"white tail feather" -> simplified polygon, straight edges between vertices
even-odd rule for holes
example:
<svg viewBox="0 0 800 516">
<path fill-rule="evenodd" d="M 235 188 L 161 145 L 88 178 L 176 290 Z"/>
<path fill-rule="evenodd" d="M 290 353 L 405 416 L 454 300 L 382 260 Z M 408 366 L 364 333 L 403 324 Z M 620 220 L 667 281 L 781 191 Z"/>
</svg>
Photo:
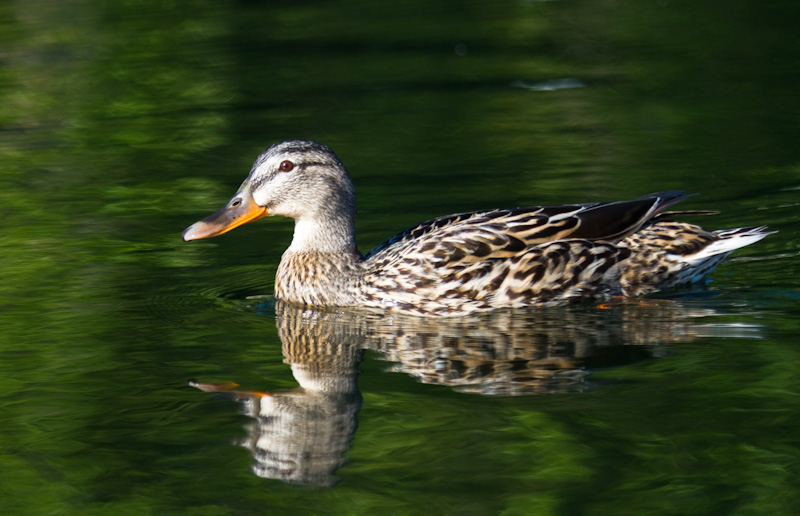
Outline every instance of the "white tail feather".
<svg viewBox="0 0 800 516">
<path fill-rule="evenodd" d="M 756 227 L 746 227 L 713 231 L 719 238 L 695 254 L 681 257 L 680 259 L 695 265 L 700 263 L 712 257 L 722 254 L 727 255 L 735 250 L 759 241 L 768 235 L 775 232 L 766 231 L 766 226 L 760 226 Z"/>
</svg>

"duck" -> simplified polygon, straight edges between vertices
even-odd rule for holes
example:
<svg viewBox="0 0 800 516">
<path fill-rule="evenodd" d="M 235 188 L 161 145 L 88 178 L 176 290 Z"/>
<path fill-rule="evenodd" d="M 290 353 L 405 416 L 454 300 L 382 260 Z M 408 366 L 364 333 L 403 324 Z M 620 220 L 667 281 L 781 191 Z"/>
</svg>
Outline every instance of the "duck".
<svg viewBox="0 0 800 516">
<path fill-rule="evenodd" d="M 770 234 L 765 225 L 708 231 L 697 225 L 674 221 L 666 209 L 691 196 L 680 190 L 663 191 L 624 201 L 493 209 L 441 216 L 400 232 L 364 255 L 358 250 L 355 233 L 356 191 L 347 168 L 329 147 L 311 140 L 290 140 L 274 144 L 261 153 L 235 195 L 220 210 L 186 228 L 181 237 L 186 242 L 220 235 L 246 223 L 277 214 L 295 219 L 293 239 L 279 261 L 275 281 L 275 299 L 294 305 L 320 307 L 357 307 L 427 316 L 447 316 L 499 309 L 511 309 L 637 297 L 701 281 L 735 250 L 756 242 Z"/>
</svg>

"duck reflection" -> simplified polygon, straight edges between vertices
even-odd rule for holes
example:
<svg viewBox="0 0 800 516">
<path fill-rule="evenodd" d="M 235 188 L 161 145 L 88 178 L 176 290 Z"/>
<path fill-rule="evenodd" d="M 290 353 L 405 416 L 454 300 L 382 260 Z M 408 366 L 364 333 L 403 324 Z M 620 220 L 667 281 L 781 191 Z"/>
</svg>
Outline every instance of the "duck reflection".
<svg viewBox="0 0 800 516">
<path fill-rule="evenodd" d="M 407 374 L 424 383 L 445 385 L 464 392 L 507 396 L 586 391 L 590 386 L 588 371 L 627 364 L 664 354 L 668 344 L 715 336 L 752 338 L 759 329 L 735 324 L 708 324 L 719 313 L 707 308 L 690 307 L 664 300 L 621 304 L 596 308 L 554 308 L 523 312 L 503 311 L 464 317 L 439 319 L 380 313 L 300 308 L 278 302 L 274 308 L 285 362 L 289 364 L 300 388 L 282 392 L 266 393 L 239 391 L 230 385 L 190 383 L 203 391 L 224 393 L 243 403 L 245 413 L 254 419 L 242 444 L 249 449 L 255 459 L 253 470 L 259 476 L 303 485 L 332 486 L 355 432 L 362 399 L 357 385 L 358 367 L 365 349 L 372 350 L 393 364 L 389 369 Z"/>
<path fill-rule="evenodd" d="M 281 480 L 288 483 L 326 487 L 336 483 L 335 471 L 341 466 L 357 425 L 357 414 L 361 405 L 361 396 L 357 386 L 358 366 L 364 351 L 357 328 L 346 324 L 346 320 L 335 315 L 290 309 L 290 315 L 278 317 L 278 329 L 286 364 L 289 363 L 300 388 L 280 392 L 268 393 L 235 390 L 235 384 L 202 384 L 190 380 L 190 385 L 205 391 L 223 393 L 243 403 L 244 413 L 255 420 L 248 426 L 248 437 L 239 444 L 250 450 L 254 458 L 253 472 L 260 477 Z"/>
</svg>

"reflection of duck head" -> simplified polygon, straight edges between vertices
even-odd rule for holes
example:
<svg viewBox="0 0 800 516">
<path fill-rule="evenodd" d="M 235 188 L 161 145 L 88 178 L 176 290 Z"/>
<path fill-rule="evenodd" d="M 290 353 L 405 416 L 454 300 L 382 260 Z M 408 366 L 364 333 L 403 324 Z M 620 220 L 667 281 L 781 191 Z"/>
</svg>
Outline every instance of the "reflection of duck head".
<svg viewBox="0 0 800 516">
<path fill-rule="evenodd" d="M 462 391 L 493 395 L 519 395 L 561 392 L 579 392 L 587 389 L 586 370 L 622 365 L 658 355 L 663 345 L 703 337 L 752 335 L 758 328 L 745 328 L 735 324 L 706 324 L 718 313 L 708 308 L 691 308 L 669 300 L 649 303 L 623 304 L 604 310 L 565 307 L 522 312 L 500 311 L 459 318 L 437 319 L 359 311 L 322 311 L 296 307 L 278 302 L 275 306 L 276 321 L 284 355 L 301 387 L 271 394 L 237 391 L 229 387 L 194 383 L 199 389 L 227 393 L 245 404 L 245 413 L 255 419 L 243 444 L 255 457 L 255 474 L 298 484 L 329 486 L 336 482 L 335 472 L 344 462 L 344 456 L 355 433 L 361 400 L 357 385 L 358 367 L 364 349 L 374 350 L 396 365 L 392 368 L 424 382 L 450 386 Z"/>
<path fill-rule="evenodd" d="M 313 318 L 301 317 L 285 320 L 286 324 L 279 324 L 285 362 L 289 364 L 300 387 L 288 391 L 268 393 L 237 391 L 227 386 L 191 383 L 202 390 L 226 393 L 244 404 L 246 414 L 255 420 L 248 428 L 248 436 L 241 444 L 253 453 L 255 460 L 253 470 L 259 477 L 279 479 L 291 483 L 328 487 L 336 482 L 335 471 L 344 463 L 344 457 L 357 427 L 357 414 L 361 405 L 361 398 L 357 386 L 358 364 L 362 354 L 358 339 L 336 338 L 335 324 L 317 325 Z"/>
</svg>

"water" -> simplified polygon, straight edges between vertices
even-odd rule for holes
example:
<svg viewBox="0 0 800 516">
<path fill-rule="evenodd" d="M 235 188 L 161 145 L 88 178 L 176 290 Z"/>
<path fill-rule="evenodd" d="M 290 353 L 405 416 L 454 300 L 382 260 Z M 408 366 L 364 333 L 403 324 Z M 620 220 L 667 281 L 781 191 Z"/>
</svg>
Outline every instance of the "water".
<svg viewBox="0 0 800 516">
<path fill-rule="evenodd" d="M 794 514 L 800 503 L 797 334 L 800 299 L 797 217 L 799 183 L 796 4 L 633 2 L 413 2 L 75 2 L 11 2 L 0 7 L 0 203 L 2 215 L 0 285 L 0 511 L 4 514 L 375 514 Z M 712 275 L 710 284 L 638 303 L 496 314 L 450 322 L 292 309 L 270 300 L 277 263 L 291 236 L 291 221 L 272 219 L 251 224 L 219 238 L 185 244 L 179 232 L 227 201 L 261 149 L 280 139 L 313 138 L 330 145 L 348 165 L 359 193 L 358 238 L 363 252 L 410 225 L 442 214 L 492 207 L 621 199 L 679 187 L 701 194 L 681 207 L 722 212 L 695 220 L 710 228 L 766 224 L 779 233 L 738 252 Z M 185 385 L 195 378 L 210 393 Z"/>
</svg>

